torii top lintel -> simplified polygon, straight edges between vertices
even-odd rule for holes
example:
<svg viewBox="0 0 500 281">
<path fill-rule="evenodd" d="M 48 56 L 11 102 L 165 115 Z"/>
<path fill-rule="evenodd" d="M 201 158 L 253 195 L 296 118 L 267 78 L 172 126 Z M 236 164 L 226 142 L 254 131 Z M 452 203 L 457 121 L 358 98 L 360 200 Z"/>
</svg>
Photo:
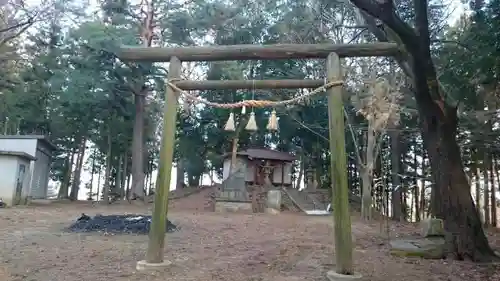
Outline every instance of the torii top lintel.
<svg viewBox="0 0 500 281">
<path fill-rule="evenodd" d="M 290 59 L 318 59 L 325 58 L 331 53 L 337 53 L 339 57 L 360 57 L 383 56 L 395 56 L 401 51 L 397 43 L 378 42 L 376 43 L 352 44 L 286 44 L 264 45 L 228 45 L 206 46 L 172 47 L 167 48 L 159 47 L 138 47 L 122 46 L 117 54 L 120 59 L 131 61 L 158 62 L 168 62 L 172 57 L 176 57 L 182 61 L 220 61 L 243 60 L 267 60 Z"/>
</svg>

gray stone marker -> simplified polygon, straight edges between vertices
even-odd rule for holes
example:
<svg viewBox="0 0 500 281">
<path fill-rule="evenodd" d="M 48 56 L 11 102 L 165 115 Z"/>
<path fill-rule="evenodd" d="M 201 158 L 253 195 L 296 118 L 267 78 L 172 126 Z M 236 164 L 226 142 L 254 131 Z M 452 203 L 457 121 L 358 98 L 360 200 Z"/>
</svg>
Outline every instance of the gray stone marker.
<svg viewBox="0 0 500 281">
<path fill-rule="evenodd" d="M 266 207 L 269 208 L 280 211 L 282 202 L 282 197 L 281 190 L 269 190 L 267 193 L 267 198 Z"/>
<path fill-rule="evenodd" d="M 443 237 L 445 236 L 444 223 L 442 219 L 434 218 L 429 218 L 431 217 L 428 218 L 423 220 L 421 224 L 421 233 L 422 237 Z"/>
</svg>

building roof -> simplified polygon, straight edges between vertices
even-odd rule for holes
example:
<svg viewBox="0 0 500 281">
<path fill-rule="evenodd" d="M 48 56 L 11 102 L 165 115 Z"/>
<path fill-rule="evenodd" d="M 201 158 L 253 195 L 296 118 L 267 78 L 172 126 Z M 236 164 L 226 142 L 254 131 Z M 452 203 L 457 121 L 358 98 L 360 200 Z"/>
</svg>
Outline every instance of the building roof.
<svg viewBox="0 0 500 281">
<path fill-rule="evenodd" d="M 262 148 L 250 148 L 245 150 L 237 152 L 238 157 L 239 156 L 245 156 L 248 158 L 260 159 L 267 160 L 273 160 L 290 162 L 295 160 L 296 158 L 295 156 L 287 152 L 283 152 L 270 149 Z M 230 157 L 232 153 L 225 153 L 224 158 Z"/>
<path fill-rule="evenodd" d="M 47 136 L 41 135 L 0 135 L 0 139 L 36 139 L 42 142 L 47 145 L 50 149 L 55 150 L 57 150 L 58 149 L 56 145 L 55 145 L 50 141 L 49 140 Z"/>
<path fill-rule="evenodd" d="M 29 154 L 24 152 L 10 151 L 6 151 L 0 150 L 0 156 L 15 156 L 26 159 L 30 161 L 35 161 L 37 158 Z"/>
</svg>

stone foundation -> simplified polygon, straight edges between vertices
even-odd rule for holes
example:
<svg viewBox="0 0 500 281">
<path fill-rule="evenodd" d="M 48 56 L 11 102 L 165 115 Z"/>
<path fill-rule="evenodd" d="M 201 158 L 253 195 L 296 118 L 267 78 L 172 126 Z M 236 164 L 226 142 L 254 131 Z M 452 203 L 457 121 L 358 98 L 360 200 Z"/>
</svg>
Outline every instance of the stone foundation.
<svg viewBox="0 0 500 281">
<path fill-rule="evenodd" d="M 252 206 L 252 202 L 238 202 L 224 201 L 220 201 L 216 200 L 215 205 L 215 211 L 218 212 L 237 212 L 252 213 L 253 211 Z"/>
<path fill-rule="evenodd" d="M 357 280 L 362 278 L 362 277 L 359 273 L 355 273 L 352 275 L 348 275 L 340 274 L 335 271 L 332 270 L 327 272 L 327 277 L 329 281 L 342 281 Z"/>
<path fill-rule="evenodd" d="M 168 267 L 173 263 L 165 259 L 163 262 L 159 263 L 150 263 L 144 260 L 140 260 L 142 261 L 137 262 L 136 266 L 136 270 L 139 271 L 145 271 L 150 272 L 155 271 L 159 271 L 163 270 Z"/>
</svg>

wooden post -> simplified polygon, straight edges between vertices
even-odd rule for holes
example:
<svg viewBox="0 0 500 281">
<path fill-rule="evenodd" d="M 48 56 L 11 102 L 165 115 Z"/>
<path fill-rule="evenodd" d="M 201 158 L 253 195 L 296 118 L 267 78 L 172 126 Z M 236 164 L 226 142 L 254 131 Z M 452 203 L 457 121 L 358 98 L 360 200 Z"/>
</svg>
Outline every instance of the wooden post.
<svg viewBox="0 0 500 281">
<path fill-rule="evenodd" d="M 324 85 L 324 80 L 302 80 L 287 79 L 283 80 L 215 80 L 193 81 L 187 81 L 189 80 L 175 82 L 176 86 L 184 90 L 226 90 L 231 89 L 235 90 L 242 89 L 293 89 L 314 88 L 318 88 Z"/>
<path fill-rule="evenodd" d="M 330 167 L 332 182 L 332 201 L 335 242 L 336 272 L 339 274 L 350 275 L 354 275 L 352 253 L 353 249 L 351 233 L 351 222 L 349 209 L 348 194 L 347 172 L 344 125 L 344 120 L 342 94 L 342 87 L 333 87 L 327 90 L 328 98 L 329 135 L 331 167 Z M 327 58 L 327 76 L 328 82 L 337 81 L 342 78 L 340 59 L 336 53 L 331 53 Z"/>
<path fill-rule="evenodd" d="M 168 206 L 168 196 L 170 189 L 170 185 L 175 137 L 177 110 L 177 96 L 174 90 L 167 86 L 166 92 L 163 121 L 163 130 L 160 153 L 159 173 L 162 173 L 158 177 L 162 181 L 155 192 L 154 208 L 153 213 L 151 226 L 149 234 L 149 240 L 146 261 L 149 263 L 163 263 L 164 247 Z M 181 62 L 177 57 L 172 57 L 170 61 L 168 76 L 169 80 L 180 77 L 181 69 Z"/>
</svg>

